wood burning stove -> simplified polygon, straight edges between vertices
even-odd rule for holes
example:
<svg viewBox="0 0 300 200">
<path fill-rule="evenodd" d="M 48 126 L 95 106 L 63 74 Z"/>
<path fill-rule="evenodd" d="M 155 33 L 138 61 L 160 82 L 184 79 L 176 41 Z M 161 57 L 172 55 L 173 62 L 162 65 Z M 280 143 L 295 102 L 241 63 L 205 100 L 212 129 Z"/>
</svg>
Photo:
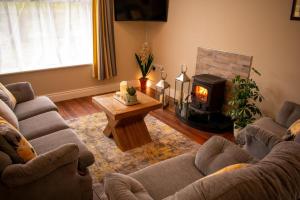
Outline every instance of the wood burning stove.
<svg viewBox="0 0 300 200">
<path fill-rule="evenodd" d="M 189 125 L 195 128 L 202 130 L 213 132 L 221 132 L 231 130 L 233 129 L 233 125 L 232 120 L 228 117 L 222 114 L 222 108 L 224 101 L 224 97 L 226 80 L 220 77 L 208 74 L 201 74 L 193 77 L 193 80 L 191 96 L 191 101 L 188 107 L 188 113 L 187 117 L 182 117 L 181 113 L 176 111 L 177 116 L 183 121 Z"/>
<path fill-rule="evenodd" d="M 208 74 L 200 74 L 202 75 L 197 75 L 193 77 L 194 81 L 193 82 L 191 96 L 191 100 L 190 108 L 196 111 L 196 112 L 209 114 L 213 113 L 220 112 L 222 108 L 224 100 L 224 96 L 225 86 L 226 80 L 220 77 Z"/>
</svg>

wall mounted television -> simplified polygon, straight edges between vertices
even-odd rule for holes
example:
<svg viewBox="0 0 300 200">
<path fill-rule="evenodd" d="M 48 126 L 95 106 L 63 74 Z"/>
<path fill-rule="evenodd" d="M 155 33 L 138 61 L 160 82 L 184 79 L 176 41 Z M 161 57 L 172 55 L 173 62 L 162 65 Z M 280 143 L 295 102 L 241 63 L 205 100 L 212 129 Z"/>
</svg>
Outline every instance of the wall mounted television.
<svg viewBox="0 0 300 200">
<path fill-rule="evenodd" d="M 118 21 L 167 21 L 168 11 L 168 0 L 114 0 L 114 4 L 115 20 Z"/>
</svg>

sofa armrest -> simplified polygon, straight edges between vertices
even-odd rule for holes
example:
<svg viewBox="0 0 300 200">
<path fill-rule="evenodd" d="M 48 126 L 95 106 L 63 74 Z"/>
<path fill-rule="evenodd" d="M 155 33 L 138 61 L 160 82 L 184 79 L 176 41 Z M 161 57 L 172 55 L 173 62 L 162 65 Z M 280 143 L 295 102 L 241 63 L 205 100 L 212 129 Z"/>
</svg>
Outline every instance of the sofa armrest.
<svg viewBox="0 0 300 200">
<path fill-rule="evenodd" d="M 17 83 L 7 84 L 6 87 L 15 97 L 17 101 L 17 103 L 21 103 L 26 101 L 33 100 L 35 98 L 35 94 L 33 89 L 30 83 L 28 82 L 19 82 Z"/>
<path fill-rule="evenodd" d="M 249 125 L 243 129 L 240 133 L 239 135 L 240 141 L 243 140 L 244 149 L 246 149 L 250 154 L 256 158 L 260 159 L 270 152 L 271 149 L 277 144 L 281 142 L 282 142 L 282 138 L 279 136 L 271 132 L 254 125 Z"/>
<path fill-rule="evenodd" d="M 260 141 L 266 145 L 269 149 L 271 149 L 277 144 L 282 141 L 282 138 L 279 136 L 267 130 L 266 130 L 254 125 L 248 125 L 242 132 L 241 134 L 245 136 L 245 142 L 249 144 L 249 142 L 253 142 L 251 140 L 251 138 L 255 138 L 255 139 Z"/>
<path fill-rule="evenodd" d="M 135 179 L 129 176 L 117 173 L 106 174 L 104 181 L 104 187 L 105 193 L 107 196 L 109 200 L 153 200 L 153 199 L 148 193 L 141 183 L 139 182 Z"/>
<path fill-rule="evenodd" d="M 77 171 L 77 163 L 79 152 L 79 147 L 75 144 L 66 144 L 54 150 L 50 151 L 35 158 L 31 160 L 25 164 L 14 164 L 7 167 L 4 170 L 1 177 L 3 183 L 10 187 L 14 187 L 19 186 L 30 183 L 42 178 L 57 169 L 71 163 L 75 163 L 74 167 Z"/>
<path fill-rule="evenodd" d="M 199 148 L 195 158 L 195 165 L 200 172 L 205 175 L 211 174 L 227 166 L 240 163 L 249 163 L 254 161 L 253 157 L 247 152 L 243 149 L 239 147 L 239 146 L 224 138 L 219 136 L 213 136 Z"/>
</svg>

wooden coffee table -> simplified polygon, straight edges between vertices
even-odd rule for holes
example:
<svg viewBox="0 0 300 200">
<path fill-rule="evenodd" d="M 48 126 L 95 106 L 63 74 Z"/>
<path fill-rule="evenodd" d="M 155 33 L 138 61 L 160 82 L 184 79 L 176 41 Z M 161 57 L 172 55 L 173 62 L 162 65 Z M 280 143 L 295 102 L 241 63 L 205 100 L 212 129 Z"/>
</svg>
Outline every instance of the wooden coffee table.
<svg viewBox="0 0 300 200">
<path fill-rule="evenodd" d="M 129 150 L 138 147 L 147 143 L 151 142 L 151 138 L 149 134 L 148 130 L 144 121 L 144 117 L 151 111 L 159 108 L 163 105 L 158 101 L 138 91 L 137 92 L 137 98 L 140 103 L 132 106 L 127 106 L 118 101 L 113 98 L 114 93 L 104 95 L 96 96 L 92 98 L 93 103 L 100 107 L 106 114 L 108 120 L 108 124 L 103 132 L 107 137 L 113 136 L 114 139 L 118 147 L 123 151 Z"/>
</svg>

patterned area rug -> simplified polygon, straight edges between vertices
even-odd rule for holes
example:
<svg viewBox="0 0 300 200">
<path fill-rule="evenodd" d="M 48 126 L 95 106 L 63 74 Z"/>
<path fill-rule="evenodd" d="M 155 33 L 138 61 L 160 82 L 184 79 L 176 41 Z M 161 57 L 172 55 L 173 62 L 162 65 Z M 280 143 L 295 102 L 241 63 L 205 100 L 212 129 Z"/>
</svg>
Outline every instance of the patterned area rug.
<svg viewBox="0 0 300 200">
<path fill-rule="evenodd" d="M 163 160 L 197 149 L 199 145 L 182 134 L 150 115 L 146 116 L 145 121 L 151 136 L 153 142 L 131 150 L 123 152 L 117 147 L 113 139 L 107 137 L 102 133 L 107 123 L 106 115 L 102 112 L 82 117 L 76 119 L 68 120 L 68 124 L 75 130 L 79 137 L 87 146 L 94 155 L 96 160 L 94 165 L 90 167 L 90 169 L 94 183 L 101 182 L 106 173 L 114 172 L 118 172 L 126 174 L 133 172 Z"/>
</svg>

